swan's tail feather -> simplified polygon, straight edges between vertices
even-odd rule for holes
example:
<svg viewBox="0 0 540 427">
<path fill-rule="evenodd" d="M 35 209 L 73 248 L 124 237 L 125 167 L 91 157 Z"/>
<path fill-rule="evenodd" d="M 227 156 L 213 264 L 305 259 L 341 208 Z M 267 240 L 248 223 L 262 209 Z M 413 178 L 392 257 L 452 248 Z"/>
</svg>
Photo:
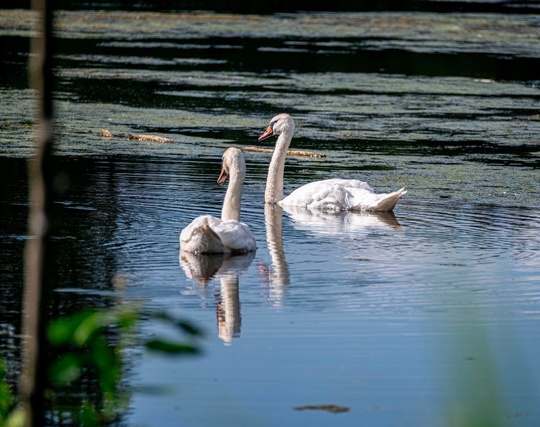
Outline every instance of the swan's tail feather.
<svg viewBox="0 0 540 427">
<path fill-rule="evenodd" d="M 404 196 L 407 192 L 404 187 L 400 189 L 391 193 L 381 195 L 379 199 L 375 201 L 375 203 L 366 210 L 372 211 L 383 212 L 388 212 L 393 210 L 396 204 L 400 198 Z"/>
</svg>

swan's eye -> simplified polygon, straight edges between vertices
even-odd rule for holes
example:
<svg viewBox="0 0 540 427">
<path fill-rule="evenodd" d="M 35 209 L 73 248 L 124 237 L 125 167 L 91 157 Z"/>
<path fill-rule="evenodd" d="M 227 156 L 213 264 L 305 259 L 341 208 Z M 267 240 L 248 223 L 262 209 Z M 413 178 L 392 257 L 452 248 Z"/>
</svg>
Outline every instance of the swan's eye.
<svg viewBox="0 0 540 427">
<path fill-rule="evenodd" d="M 270 121 L 269 127 L 271 127 L 273 129 L 274 126 L 277 121 L 272 121 L 271 123 Z"/>
</svg>

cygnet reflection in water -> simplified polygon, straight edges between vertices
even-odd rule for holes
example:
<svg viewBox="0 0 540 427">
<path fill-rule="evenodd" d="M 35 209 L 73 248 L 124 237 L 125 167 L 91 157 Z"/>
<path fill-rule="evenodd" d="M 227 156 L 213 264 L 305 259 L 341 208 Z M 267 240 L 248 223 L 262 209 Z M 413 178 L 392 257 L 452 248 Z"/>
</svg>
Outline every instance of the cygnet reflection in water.
<svg viewBox="0 0 540 427">
<path fill-rule="evenodd" d="M 219 278 L 220 286 L 215 292 L 217 325 L 219 338 L 227 345 L 232 344 L 233 339 L 240 336 L 241 326 L 241 315 L 239 291 L 239 276 L 248 269 L 255 257 L 254 251 L 244 254 L 234 255 L 226 254 L 196 255 L 192 253 L 181 251 L 179 257 L 180 264 L 187 277 L 206 287 L 210 280 Z"/>
</svg>

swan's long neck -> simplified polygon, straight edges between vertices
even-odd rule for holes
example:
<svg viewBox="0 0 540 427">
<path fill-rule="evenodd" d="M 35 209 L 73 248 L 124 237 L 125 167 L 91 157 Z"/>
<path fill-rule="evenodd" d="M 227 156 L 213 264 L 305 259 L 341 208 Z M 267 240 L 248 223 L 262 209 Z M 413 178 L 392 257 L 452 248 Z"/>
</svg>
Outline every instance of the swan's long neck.
<svg viewBox="0 0 540 427">
<path fill-rule="evenodd" d="M 291 132 L 284 132 L 279 135 L 270 164 L 269 168 L 265 193 L 265 203 L 276 203 L 280 201 L 284 198 L 283 189 L 283 182 L 285 162 L 288 148 L 292 139 L 293 133 Z"/>
<path fill-rule="evenodd" d="M 245 176 L 245 168 L 240 167 L 236 164 L 231 167 L 229 177 L 229 183 L 223 204 L 221 217 L 222 221 L 233 220 L 240 221 L 240 213 L 242 192 L 242 188 Z"/>
</svg>

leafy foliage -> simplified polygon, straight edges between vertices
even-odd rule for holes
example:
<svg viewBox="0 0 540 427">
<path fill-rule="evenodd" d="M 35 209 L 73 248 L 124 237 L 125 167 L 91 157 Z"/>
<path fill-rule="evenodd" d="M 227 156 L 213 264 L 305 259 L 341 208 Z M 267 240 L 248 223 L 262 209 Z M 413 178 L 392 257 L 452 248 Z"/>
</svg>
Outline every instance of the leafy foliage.
<svg viewBox="0 0 540 427">
<path fill-rule="evenodd" d="M 85 398 L 78 407 L 68 409 L 69 417 L 74 424 L 82 426 L 101 426 L 115 419 L 127 403 L 119 390 L 119 385 L 122 372 L 122 351 L 128 339 L 132 337 L 141 314 L 139 308 L 133 305 L 123 305 L 106 309 L 85 310 L 72 315 L 58 318 L 48 326 L 48 339 L 55 355 L 49 367 L 50 389 L 47 396 L 54 400 L 56 394 L 80 379 L 85 372 L 91 370 L 97 374 L 100 390 L 100 397 L 97 404 Z M 181 341 L 152 337 L 142 343 L 147 350 L 168 355 L 183 355 L 199 353 L 199 347 L 194 340 L 203 337 L 202 331 L 191 323 L 183 319 L 179 319 L 167 313 L 151 313 L 147 316 L 152 320 L 162 321 L 185 336 Z M 18 427 L 24 425 L 24 409 L 20 407 L 15 408 L 16 401 L 5 379 L 6 369 L 0 358 L 0 425 L 7 427 Z M 111 338 L 115 332 L 116 340 Z"/>
<path fill-rule="evenodd" d="M 72 417 L 77 419 L 80 426 L 97 426 L 114 420 L 125 405 L 124 399 L 118 389 L 122 371 L 122 351 L 128 338 L 132 337 L 141 313 L 137 306 L 127 304 L 107 309 L 86 310 L 67 317 L 59 318 L 50 324 L 48 330 L 48 338 L 51 345 L 56 351 L 56 356 L 49 368 L 50 379 L 53 390 L 58 390 L 71 384 L 80 379 L 84 372 L 91 370 L 97 374 L 101 392 L 101 398 L 98 406 L 88 400 L 82 401 L 78 413 Z M 170 355 L 196 354 L 199 350 L 196 343 L 154 338 L 143 341 L 145 349 Z M 192 340 L 202 336 L 202 331 L 189 322 L 164 313 L 151 314 L 149 318 L 165 322 Z M 111 338 L 114 334 L 116 339 Z"/>
<path fill-rule="evenodd" d="M 0 426 L 7 427 L 22 427 L 24 424 L 24 412 L 21 407 L 15 408 L 15 401 L 8 384 L 5 379 L 6 375 L 5 365 L 2 359 L 0 357 Z"/>
<path fill-rule="evenodd" d="M 6 373 L 4 363 L 0 358 L 0 425 L 4 425 L 4 423 L 11 409 L 12 409 L 13 401 L 8 385 L 5 380 Z"/>
</svg>

